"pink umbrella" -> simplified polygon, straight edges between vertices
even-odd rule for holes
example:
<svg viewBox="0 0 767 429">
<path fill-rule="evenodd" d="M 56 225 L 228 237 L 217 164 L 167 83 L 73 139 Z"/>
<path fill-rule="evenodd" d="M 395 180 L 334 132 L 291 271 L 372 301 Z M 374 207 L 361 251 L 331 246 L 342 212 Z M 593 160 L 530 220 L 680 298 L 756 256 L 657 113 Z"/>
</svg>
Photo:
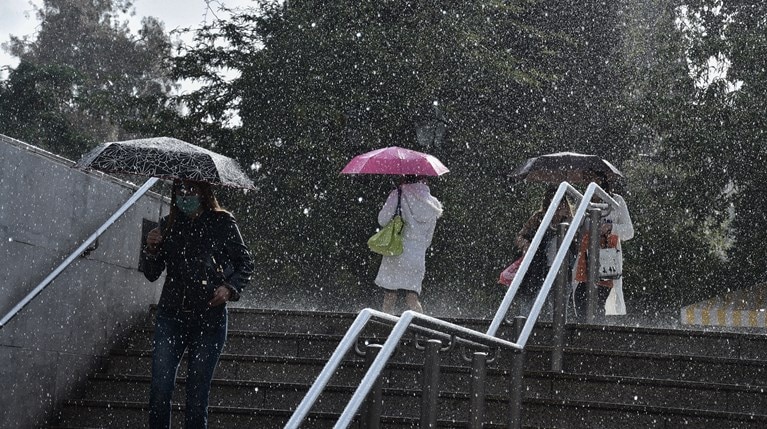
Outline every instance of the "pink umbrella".
<svg viewBox="0 0 767 429">
<path fill-rule="evenodd" d="M 356 156 L 342 170 L 341 174 L 370 174 L 403 175 L 439 176 L 449 171 L 437 158 L 431 155 L 408 149 L 392 146 Z"/>
</svg>

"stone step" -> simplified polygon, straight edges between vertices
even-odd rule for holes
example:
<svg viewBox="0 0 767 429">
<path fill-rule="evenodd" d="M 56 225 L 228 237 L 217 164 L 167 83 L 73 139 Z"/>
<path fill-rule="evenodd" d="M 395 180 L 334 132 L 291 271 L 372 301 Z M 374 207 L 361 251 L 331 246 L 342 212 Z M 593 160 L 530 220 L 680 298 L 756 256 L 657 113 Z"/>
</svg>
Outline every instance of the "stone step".
<svg viewBox="0 0 767 429">
<path fill-rule="evenodd" d="M 686 346 L 679 337 L 676 346 L 665 350 L 657 346 L 649 347 L 650 342 L 637 347 L 639 337 L 645 339 L 653 333 L 640 336 L 627 334 L 626 338 L 615 340 L 613 344 L 628 344 L 628 346 L 599 347 L 592 331 L 578 328 L 575 335 L 568 335 L 565 363 L 572 372 L 583 372 L 596 371 L 589 366 L 599 366 L 598 359 L 620 360 L 619 368 L 628 368 L 633 361 L 641 372 L 620 373 L 624 375 L 652 377 L 658 371 L 666 379 L 681 376 L 688 380 L 703 381 L 711 380 L 709 363 L 730 369 L 726 373 L 732 383 L 742 383 L 751 380 L 759 384 L 767 384 L 767 364 L 763 364 L 767 359 L 761 359 L 767 349 L 767 343 L 751 337 L 722 340 L 716 348 L 711 340 L 705 341 L 710 353 L 702 353 L 697 346 L 692 346 L 694 337 L 684 339 Z M 223 353 L 238 355 L 281 356 L 329 358 L 341 341 L 342 335 L 326 334 L 252 331 L 231 329 Z M 423 362 L 423 353 L 415 348 L 413 336 L 407 336 L 392 357 L 393 362 Z M 127 350 L 151 350 L 152 327 L 143 327 L 135 330 L 123 344 Z M 551 349 L 550 343 L 543 345 L 530 344 L 528 348 L 531 358 L 527 361 L 549 361 L 546 351 Z M 359 342 L 361 349 L 366 342 L 381 343 L 387 338 L 379 332 L 364 331 Z M 462 365 L 462 353 L 448 353 L 443 358 L 446 364 Z M 511 352 L 505 350 L 497 361 L 497 367 L 509 368 Z M 349 351 L 347 359 L 363 359 Z M 656 338 L 655 342 L 669 341 L 668 337 Z M 612 335 L 620 335 L 611 329 Z M 469 349 L 463 354 L 470 355 Z M 601 328 L 594 332 L 603 332 Z"/>
<path fill-rule="evenodd" d="M 680 382 L 609 376 L 590 376 L 579 374 L 560 374 L 549 372 L 526 372 L 524 380 L 524 391 L 527 398 L 572 400 L 633 405 L 669 407 L 750 414 L 764 414 L 767 409 L 767 393 L 763 387 L 712 383 Z M 309 389 L 310 384 L 215 379 L 211 394 L 211 405 L 271 409 L 287 408 L 294 409 Z M 107 399 L 125 401 L 145 401 L 148 396 L 150 376 L 96 375 L 89 379 L 83 399 L 90 400 Z M 440 389 L 446 409 L 440 412 L 440 416 L 460 419 L 468 413 L 469 373 L 453 369 L 441 375 Z M 387 415 L 408 416 L 399 412 L 402 400 L 416 403 L 421 395 L 419 383 L 397 383 L 398 374 L 392 373 L 384 391 Z M 353 393 L 355 385 L 329 385 L 315 409 L 321 412 L 340 412 Z M 508 378 L 505 374 L 496 373 L 487 378 L 486 389 L 489 398 L 495 401 L 492 416 L 497 414 L 498 405 L 504 409 L 509 387 Z M 179 378 L 174 400 L 183 404 L 185 379 Z M 402 375 L 412 379 L 412 373 Z"/>
<path fill-rule="evenodd" d="M 560 398 L 606 402 L 617 402 L 630 405 L 669 406 L 695 409 L 704 404 L 707 409 L 733 412 L 762 413 L 767 403 L 767 385 L 750 382 L 730 384 L 717 380 L 702 382 L 678 381 L 671 379 L 651 379 L 629 375 L 611 376 L 582 373 L 571 373 L 557 374 L 540 369 L 526 371 L 524 381 L 527 396 L 539 398 Z M 227 355 L 222 358 L 216 375 L 217 379 L 237 380 L 247 384 L 279 383 L 302 387 L 300 397 L 304 395 L 325 364 L 325 360 L 308 358 L 294 359 L 258 356 L 242 357 Z M 419 391 L 421 387 L 422 368 L 419 364 L 395 364 L 387 365 L 383 373 L 387 388 Z M 466 367 L 444 366 L 440 378 L 441 390 L 445 392 L 468 392 L 470 388 L 470 370 Z M 346 362 L 330 382 L 340 387 L 356 387 L 365 372 L 364 363 L 358 361 Z M 509 387 L 509 372 L 502 370 L 490 368 L 487 375 L 486 390 L 489 395 L 507 396 Z M 149 352 L 144 352 L 145 363 L 149 363 Z M 150 371 L 147 365 L 143 375 L 148 376 Z M 126 372 L 118 371 L 111 374 L 119 376 Z M 180 377 L 186 373 L 182 367 Z"/>
<path fill-rule="evenodd" d="M 340 343 L 343 336 L 325 334 L 283 333 L 229 330 L 223 353 L 261 356 L 311 357 L 329 359 Z M 424 353 L 415 346 L 424 346 L 424 338 L 409 335 L 403 338 L 392 357 L 392 361 L 422 363 L 424 359 Z M 137 350 L 151 350 L 153 329 L 144 327 L 133 331 L 123 345 L 126 349 Z M 368 332 L 363 332 L 358 341 L 358 350 L 364 352 L 365 344 L 382 344 L 387 337 Z M 463 358 L 460 353 L 446 354 L 446 363 L 460 364 Z M 362 355 L 352 350 L 346 354 L 346 359 L 364 359 Z M 465 354 L 471 355 L 472 348 L 466 348 Z"/>
<path fill-rule="evenodd" d="M 524 416 L 526 427 L 537 428 L 645 427 L 760 428 L 767 426 L 767 339 L 765 335 L 588 325 L 567 325 L 563 373 L 551 373 L 551 324 L 541 323 L 534 330 L 526 351 Z M 326 363 L 356 315 L 352 314 L 233 308 L 230 312 L 230 330 L 227 344 L 216 371 L 211 401 L 211 427 L 282 427 Z M 83 399 L 67 401 L 61 409 L 60 427 L 145 427 L 151 361 L 152 312 L 143 325 L 121 343 L 121 347 L 103 360 L 100 371 L 86 382 Z M 423 352 L 414 346 L 415 338 L 408 334 L 385 369 L 385 416 L 382 428 L 418 427 Z M 440 381 L 440 427 L 466 427 L 470 373 L 470 364 L 464 361 L 462 346 L 441 354 L 443 365 Z M 314 428 L 331 427 L 366 371 L 364 358 L 350 351 L 311 415 L 312 419 L 301 427 Z M 512 352 L 491 352 L 496 361 L 488 364 L 488 428 L 505 427 Z M 383 342 L 392 326 L 375 323 L 364 331 L 359 342 Z M 452 319 L 454 323 L 485 333 L 490 320 Z M 175 399 L 182 404 L 185 368 L 182 362 Z M 499 332 L 509 338 L 510 326 L 504 324 Z M 173 424 L 180 428 L 181 419 L 176 417 Z M 176 405 L 176 414 L 183 413 L 183 407 Z"/>
<path fill-rule="evenodd" d="M 224 407 L 251 408 L 272 410 L 279 409 L 295 409 L 308 390 L 308 385 L 285 383 L 269 383 L 223 380 L 214 380 L 211 396 L 211 405 Z M 150 381 L 149 377 L 98 377 L 90 380 L 88 387 L 89 392 L 83 400 L 112 400 L 142 402 L 146 400 Z M 386 388 L 384 392 L 384 416 L 416 418 L 421 414 L 419 408 L 421 392 L 416 390 Z M 325 389 L 312 410 L 322 413 L 341 413 L 354 391 L 355 386 L 338 386 L 330 385 Z M 440 395 L 438 416 L 445 419 L 466 420 L 468 412 L 468 394 L 459 392 L 445 392 Z M 489 419 L 500 419 L 506 412 L 506 405 L 500 397 L 490 397 L 491 405 Z M 174 402 L 178 404 L 184 404 L 185 380 L 180 378 Z"/>
<path fill-rule="evenodd" d="M 760 429 L 767 426 L 767 417 L 760 415 L 739 414 L 701 409 L 687 410 L 679 408 L 541 399 L 532 398 L 524 401 L 523 422 L 525 427 L 546 428 L 688 428 Z M 60 422 L 49 427 L 95 427 L 126 428 L 145 427 L 147 412 L 146 404 L 139 402 L 88 400 L 66 401 L 60 412 Z M 288 409 L 267 410 L 256 408 L 211 406 L 209 410 L 210 428 L 282 428 L 293 412 Z M 302 423 L 301 428 L 331 428 L 338 419 L 338 413 L 312 412 L 307 420 Z M 417 419 L 387 416 L 382 418 L 382 428 L 418 427 Z M 439 418 L 437 428 L 464 428 L 467 424 L 465 420 Z M 183 406 L 176 405 L 174 409 L 174 428 L 181 428 Z M 505 415 L 496 420 L 488 419 L 485 428 L 504 428 Z M 359 428 L 359 423 L 355 420 L 349 428 Z M 494 409 L 497 404 L 491 402 L 487 409 Z"/>
<path fill-rule="evenodd" d="M 119 429 L 132 429 L 146 426 L 148 409 L 146 403 L 138 402 L 91 400 L 75 400 L 66 402 L 60 412 L 59 421 L 46 427 L 46 429 L 102 428 Z M 291 409 L 267 409 L 209 406 L 209 429 L 237 428 L 282 429 L 293 413 Z M 332 428 L 340 417 L 340 413 L 327 413 L 312 411 L 301 425 L 301 429 L 321 429 Z M 389 429 L 411 429 L 418 426 L 418 419 L 409 417 L 381 416 L 381 427 Z M 183 428 L 183 405 L 173 405 L 173 429 Z M 466 421 L 439 419 L 438 428 L 466 428 Z M 490 422 L 483 427 L 489 429 L 504 429 L 505 425 Z M 347 428 L 352 429 L 361 429 L 357 416 Z M 541 429 L 545 426 L 529 427 L 525 425 L 526 429 Z"/>
<path fill-rule="evenodd" d="M 609 375 L 670 380 L 767 386 L 767 361 L 752 359 L 743 359 L 592 349 L 571 348 L 567 347 L 563 360 L 563 370 L 568 373 L 598 375 Z M 285 373 L 293 378 L 302 377 L 291 381 L 305 382 L 305 377 L 313 379 L 318 375 L 330 354 L 329 350 L 337 345 L 337 339 L 313 339 L 312 347 L 302 343 L 300 339 L 285 337 L 272 338 L 268 335 L 251 337 L 254 333 L 249 333 L 242 337 L 232 335 L 218 366 L 216 374 L 223 378 L 246 378 L 239 375 L 247 374 L 266 374 L 276 371 L 277 375 Z M 117 351 L 106 361 L 105 370 L 113 374 L 119 373 L 147 375 L 151 366 L 149 358 L 149 348 Z M 528 370 L 544 371 L 551 369 L 551 347 L 529 346 L 526 355 L 525 363 Z M 420 365 L 423 361 L 423 352 L 407 344 L 403 344 L 397 349 L 390 364 L 407 364 Z M 363 358 L 349 352 L 344 364 L 345 368 L 357 368 L 354 372 L 348 375 L 350 384 L 357 381 Z M 294 354 L 267 355 L 264 348 L 253 346 L 265 339 L 289 350 L 295 350 Z M 467 366 L 459 349 L 442 356 L 444 365 Z M 510 369 L 511 355 L 501 353 L 489 367 L 501 370 Z M 240 340 L 252 342 L 247 348 L 257 354 L 230 352 Z"/>
<path fill-rule="evenodd" d="M 654 353 L 667 353 L 688 355 L 767 360 L 767 335 L 752 333 L 717 331 L 650 328 L 612 325 L 567 324 L 565 338 L 567 347 L 621 350 Z M 352 313 L 320 312 L 230 308 L 230 328 L 239 331 L 248 331 L 278 333 L 321 334 L 342 336 L 358 315 Z M 552 345 L 552 328 L 549 322 L 538 322 L 532 332 L 527 345 Z M 447 319 L 446 321 L 485 333 L 492 320 L 480 319 Z M 367 333 L 384 338 L 392 328 L 388 325 L 372 323 Z M 498 337 L 509 340 L 514 340 L 511 326 L 504 321 L 498 331 Z M 144 327 L 151 330 L 152 324 L 150 316 Z"/>
</svg>

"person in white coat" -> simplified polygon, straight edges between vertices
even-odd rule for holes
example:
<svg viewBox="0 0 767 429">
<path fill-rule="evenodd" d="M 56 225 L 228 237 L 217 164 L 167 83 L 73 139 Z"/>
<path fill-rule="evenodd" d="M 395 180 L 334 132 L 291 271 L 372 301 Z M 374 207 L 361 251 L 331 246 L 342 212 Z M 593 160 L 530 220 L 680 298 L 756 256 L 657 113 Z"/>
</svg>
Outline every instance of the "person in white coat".
<svg viewBox="0 0 767 429">
<path fill-rule="evenodd" d="M 403 253 L 396 256 L 383 256 L 381 264 L 375 281 L 376 285 L 384 289 L 382 312 L 393 313 L 399 290 L 406 291 L 405 300 L 408 308 L 415 311 L 424 312 L 419 299 L 426 268 L 425 264 L 426 252 L 432 241 L 437 219 L 442 215 L 443 209 L 442 204 L 432 195 L 424 177 L 408 181 L 404 178 L 399 187 L 401 194 L 401 214 L 404 222 L 403 237 Z M 390 194 L 378 216 L 378 221 L 381 226 L 386 225 L 395 214 L 398 201 L 398 192 L 396 188 Z"/>
<path fill-rule="evenodd" d="M 605 238 L 610 238 L 615 241 L 615 246 L 620 256 L 618 260 L 619 271 L 622 272 L 623 259 L 622 242 L 634 237 L 634 229 L 626 203 L 622 196 L 612 192 L 611 185 L 607 180 L 603 180 L 601 186 L 618 203 L 619 207 L 615 209 L 611 209 L 600 218 L 600 235 Z M 626 315 L 626 306 L 622 287 L 623 276 L 613 279 L 599 282 L 598 290 L 601 294 L 600 298 L 604 300 L 604 315 Z M 585 284 L 575 282 L 574 297 L 579 318 L 585 314 L 586 303 L 588 299 L 588 292 Z M 581 250 L 576 263 L 576 269 L 583 271 L 585 261 L 581 260 L 586 256 Z"/>
</svg>

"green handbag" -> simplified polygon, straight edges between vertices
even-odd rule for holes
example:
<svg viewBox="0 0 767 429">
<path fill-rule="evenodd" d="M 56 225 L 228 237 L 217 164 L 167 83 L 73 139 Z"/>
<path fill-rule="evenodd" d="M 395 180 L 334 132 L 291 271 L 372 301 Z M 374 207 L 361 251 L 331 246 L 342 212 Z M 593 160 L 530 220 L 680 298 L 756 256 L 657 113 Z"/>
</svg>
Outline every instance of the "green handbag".
<svg viewBox="0 0 767 429">
<path fill-rule="evenodd" d="M 401 192 L 398 187 L 398 202 L 395 214 L 391 220 L 379 231 L 368 239 L 368 247 L 374 252 L 386 256 L 396 256 L 403 253 L 403 244 L 402 233 L 404 226 L 404 222 L 401 215 Z"/>
</svg>

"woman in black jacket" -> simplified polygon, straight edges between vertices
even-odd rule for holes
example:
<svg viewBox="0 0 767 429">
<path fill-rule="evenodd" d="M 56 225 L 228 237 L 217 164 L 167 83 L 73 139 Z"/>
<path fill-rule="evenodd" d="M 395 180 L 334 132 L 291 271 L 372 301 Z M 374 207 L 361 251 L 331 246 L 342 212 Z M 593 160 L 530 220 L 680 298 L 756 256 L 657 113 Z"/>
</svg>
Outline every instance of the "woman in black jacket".
<svg viewBox="0 0 767 429">
<path fill-rule="evenodd" d="M 157 280 L 163 271 L 167 271 L 158 307 L 153 343 L 152 376 L 150 392 L 150 428 L 169 428 L 171 424 L 171 401 L 177 370 L 184 352 L 188 350 L 185 423 L 186 428 L 207 428 L 207 408 L 212 377 L 226 339 L 227 327 L 226 301 L 238 301 L 242 288 L 249 282 L 253 269 L 253 261 L 232 215 L 220 207 L 209 184 L 189 181 L 174 181 L 170 214 L 161 220 L 160 227 L 149 232 L 146 242 L 144 276 L 151 281 Z"/>
<path fill-rule="evenodd" d="M 522 283 L 519 288 L 510 314 L 514 316 L 528 316 L 548 273 L 558 249 L 556 227 L 561 223 L 569 223 L 572 218 L 572 211 L 567 198 L 563 198 L 560 202 L 558 207 L 535 254 Z M 557 188 L 549 187 L 545 192 L 541 207 L 531 215 L 517 235 L 514 242 L 520 257 L 525 255 L 555 195 Z M 549 297 L 545 302 L 544 312 L 550 312 L 550 301 Z"/>
</svg>

